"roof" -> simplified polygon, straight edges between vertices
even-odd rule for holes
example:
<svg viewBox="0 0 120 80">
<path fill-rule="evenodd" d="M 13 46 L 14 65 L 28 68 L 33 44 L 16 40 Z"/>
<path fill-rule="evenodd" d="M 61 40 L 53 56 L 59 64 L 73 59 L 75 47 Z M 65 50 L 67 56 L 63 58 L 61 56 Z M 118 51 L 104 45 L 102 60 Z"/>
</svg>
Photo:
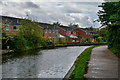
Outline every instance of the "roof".
<svg viewBox="0 0 120 80">
<path fill-rule="evenodd" d="M 97 34 L 97 32 L 88 30 L 84 30 L 88 33 L 92 33 Z"/>
<path fill-rule="evenodd" d="M 58 26 L 61 28 L 67 31 L 77 31 L 75 29 L 67 26 Z"/>
<path fill-rule="evenodd" d="M 2 18 L 2 23 L 6 23 L 10 25 L 20 25 L 20 20 L 22 19 L 18 18 L 11 17 L 5 16 L 0 16 L 1 20 Z"/>
<path fill-rule="evenodd" d="M 50 24 L 44 23 L 38 23 L 40 24 L 40 28 L 41 27 L 44 29 L 58 29 L 56 27 Z"/>
</svg>

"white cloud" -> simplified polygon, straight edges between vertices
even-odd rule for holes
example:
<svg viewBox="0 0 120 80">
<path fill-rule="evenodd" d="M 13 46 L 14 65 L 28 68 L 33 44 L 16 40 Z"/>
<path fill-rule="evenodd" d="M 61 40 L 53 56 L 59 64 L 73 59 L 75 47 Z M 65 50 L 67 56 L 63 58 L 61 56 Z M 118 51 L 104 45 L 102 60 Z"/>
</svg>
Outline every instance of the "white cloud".
<svg viewBox="0 0 120 80">
<path fill-rule="evenodd" d="M 10 1 L 12 2 L 4 2 L 0 3 L 1 5 L 2 3 L 2 14 L 0 13 L 2 15 L 8 16 L 21 17 L 25 17 L 26 15 L 26 11 L 27 13 L 28 9 L 30 14 L 29 15 L 33 18 L 31 19 L 36 19 L 41 22 L 51 23 L 56 22 L 58 21 L 64 25 L 67 25 L 71 23 L 76 23 L 80 25 L 82 27 L 86 27 L 93 26 L 93 20 L 98 18 L 99 17 L 95 14 L 97 14 L 96 12 L 101 8 L 98 8 L 98 4 L 99 6 L 100 2 L 60 2 L 56 2 L 56 0 L 53 0 L 53 2 L 39 2 L 32 0 L 28 2 L 24 2 L 17 0 L 20 2 L 14 2 L 14 0 Z M 96 27 L 99 27 L 100 26 L 97 22 L 96 25 Z M 86 0 L 88 1 L 90 0 Z"/>
<path fill-rule="evenodd" d="M 103 2 L 105 0 L 5 0 L 5 2 Z"/>
</svg>

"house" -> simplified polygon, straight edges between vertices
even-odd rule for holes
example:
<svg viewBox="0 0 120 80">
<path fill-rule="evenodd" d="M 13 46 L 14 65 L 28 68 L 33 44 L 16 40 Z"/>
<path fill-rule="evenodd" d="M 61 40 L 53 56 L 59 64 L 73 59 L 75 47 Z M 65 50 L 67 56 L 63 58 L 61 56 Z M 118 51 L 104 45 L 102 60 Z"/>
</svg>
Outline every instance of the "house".
<svg viewBox="0 0 120 80">
<path fill-rule="evenodd" d="M 72 28 L 67 26 L 55 26 L 51 24 L 45 23 L 43 23 L 39 22 L 40 27 L 42 28 L 43 34 L 44 37 L 55 38 L 57 37 L 66 39 L 66 42 L 69 43 L 79 43 L 81 41 L 86 41 L 87 38 L 93 38 L 93 36 L 97 34 L 97 32 L 85 30 L 78 28 L 74 29 L 76 28 Z M 18 33 L 18 31 L 20 24 L 20 20 L 22 19 L 18 18 L 4 16 L 0 16 L 2 20 L 2 22 L 5 26 L 6 25 L 8 26 L 4 28 L 3 32 L 6 32 L 8 34 L 14 34 L 14 35 Z"/>
<path fill-rule="evenodd" d="M 66 37 L 67 41 L 67 43 L 78 43 L 80 41 L 78 37 L 77 36 L 76 30 L 73 28 L 66 26 L 56 26 L 57 29 L 59 29 L 59 34 L 60 34 Z"/>
<path fill-rule="evenodd" d="M 20 19 L 18 18 L 9 17 L 5 16 L 0 16 L 0 17 L 2 20 L 2 25 L 5 25 L 1 27 L 5 27 L 3 30 L 3 32 L 6 32 L 8 34 L 17 34 L 20 24 Z"/>
<path fill-rule="evenodd" d="M 40 26 L 43 30 L 43 35 L 44 37 L 55 38 L 58 34 L 58 29 L 54 26 L 50 24 L 44 23 L 40 23 Z"/>
<path fill-rule="evenodd" d="M 5 16 L 0 16 L 2 20 L 2 22 L 5 26 L 6 25 L 4 29 L 3 28 L 3 32 L 7 33 L 8 35 L 13 34 L 14 34 L 14 35 L 18 33 L 18 31 L 20 24 L 20 20 L 22 19 L 18 18 L 11 17 Z M 44 38 L 45 37 L 49 36 L 47 37 L 51 38 L 54 38 L 58 33 L 58 29 L 51 25 L 52 24 L 43 23 L 39 23 L 41 28 L 42 28 Z"/>
<path fill-rule="evenodd" d="M 77 35 L 81 41 L 84 41 L 82 42 L 87 41 L 85 40 L 89 38 L 92 39 L 94 35 L 97 35 L 97 32 L 93 31 L 85 30 L 78 28 L 76 28 L 77 34 Z"/>
</svg>

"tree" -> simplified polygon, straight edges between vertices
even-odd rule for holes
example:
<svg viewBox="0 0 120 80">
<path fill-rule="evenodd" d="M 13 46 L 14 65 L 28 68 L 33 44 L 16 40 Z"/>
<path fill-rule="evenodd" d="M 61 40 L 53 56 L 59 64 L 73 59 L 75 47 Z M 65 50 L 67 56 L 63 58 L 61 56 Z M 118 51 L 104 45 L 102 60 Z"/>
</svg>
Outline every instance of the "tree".
<svg viewBox="0 0 120 80">
<path fill-rule="evenodd" d="M 55 22 L 51 25 L 57 26 L 61 26 L 61 23 L 57 22 Z"/>
<path fill-rule="evenodd" d="M 108 26 L 108 30 L 107 37 L 108 35 L 107 40 L 108 44 L 108 48 L 115 48 L 113 49 L 117 51 L 114 53 L 119 53 L 119 54 L 116 54 L 120 57 L 120 45 L 119 46 L 120 42 L 120 1 L 118 2 L 109 2 L 101 3 L 103 4 L 98 7 L 102 7 L 103 10 L 101 10 L 98 12 L 99 20 L 97 21 L 100 21 L 103 27 L 104 26 Z"/>
<path fill-rule="evenodd" d="M 78 28 L 80 26 L 77 24 L 70 23 L 68 26 L 72 28 Z"/>
<path fill-rule="evenodd" d="M 111 25 L 120 25 L 120 2 L 108 2 L 104 3 L 101 3 L 103 4 L 98 7 L 102 7 L 103 10 L 101 10 L 98 12 L 99 20 L 97 21 L 100 21 L 103 27 L 104 26 L 108 25 L 106 26 Z"/>
<path fill-rule="evenodd" d="M 103 27 L 105 28 L 101 28 L 98 32 L 99 36 L 103 37 L 104 40 L 108 40 L 107 39 L 108 27 Z"/>
<path fill-rule="evenodd" d="M 21 23 L 21 28 L 20 32 L 23 32 L 24 37 L 27 41 L 31 41 L 34 45 L 34 46 L 38 46 L 38 44 L 42 39 L 43 32 L 42 31 L 41 27 L 40 27 L 38 22 L 34 22 L 30 20 L 26 19 L 22 19 L 24 20 L 21 20 L 20 25 Z"/>
</svg>

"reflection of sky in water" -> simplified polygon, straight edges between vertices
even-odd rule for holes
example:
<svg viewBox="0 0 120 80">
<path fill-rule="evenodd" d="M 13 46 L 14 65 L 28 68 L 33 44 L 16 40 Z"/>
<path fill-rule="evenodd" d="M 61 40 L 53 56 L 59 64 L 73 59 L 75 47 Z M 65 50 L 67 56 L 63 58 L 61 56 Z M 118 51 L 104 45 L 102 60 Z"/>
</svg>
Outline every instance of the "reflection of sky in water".
<svg viewBox="0 0 120 80">
<path fill-rule="evenodd" d="M 43 50 L 38 52 L 38 55 L 34 55 L 21 57 L 19 58 L 15 58 L 11 60 L 10 60 L 2 65 L 3 74 L 3 78 L 63 78 L 71 67 L 74 62 L 76 59 L 84 49 L 85 49 L 89 46 L 81 46 L 79 47 L 72 47 L 53 49 L 47 50 Z"/>
</svg>

